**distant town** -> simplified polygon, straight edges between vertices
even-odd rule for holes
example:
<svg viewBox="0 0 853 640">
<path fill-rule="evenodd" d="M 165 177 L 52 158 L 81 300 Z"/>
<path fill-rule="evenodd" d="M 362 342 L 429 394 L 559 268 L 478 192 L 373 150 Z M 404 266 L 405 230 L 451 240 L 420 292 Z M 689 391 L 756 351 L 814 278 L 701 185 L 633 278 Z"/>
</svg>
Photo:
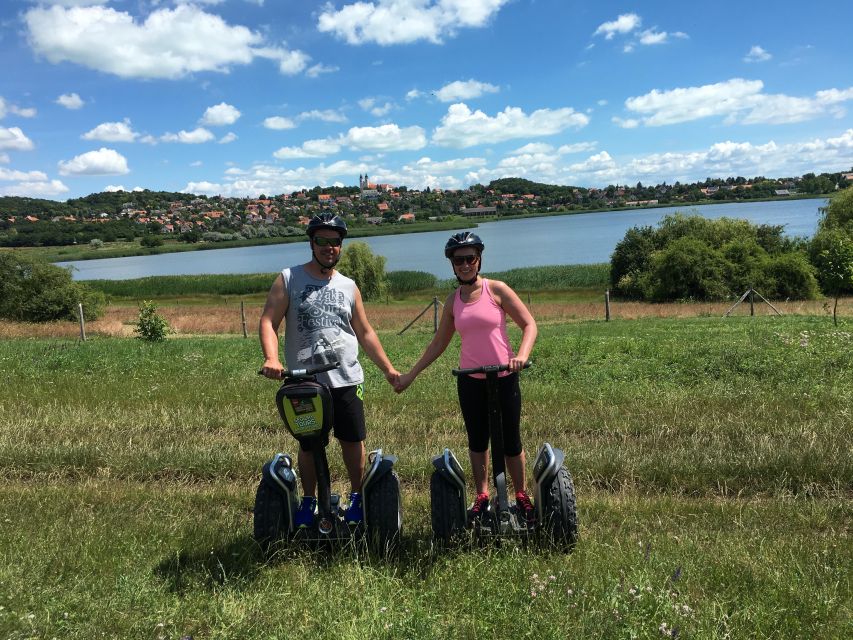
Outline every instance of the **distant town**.
<svg viewBox="0 0 853 640">
<path fill-rule="evenodd" d="M 853 169 L 849 172 L 812 174 L 781 179 L 733 177 L 686 184 L 631 185 L 611 185 L 601 189 L 543 184 L 517 178 L 503 178 L 484 185 L 476 184 L 464 190 L 418 189 L 372 182 L 367 174 L 358 176 L 358 187 L 317 187 L 274 196 L 262 195 L 256 198 L 238 198 L 152 191 L 105 192 L 63 202 L 17 197 L 0 197 L 0 247 L 49 246 L 141 239 L 152 247 L 166 239 L 188 242 L 216 242 L 300 235 L 313 214 L 330 210 L 344 217 L 351 225 L 398 225 L 443 220 L 450 217 L 491 218 L 529 214 L 546 214 L 764 199 L 821 196 L 853 184 Z"/>
</svg>

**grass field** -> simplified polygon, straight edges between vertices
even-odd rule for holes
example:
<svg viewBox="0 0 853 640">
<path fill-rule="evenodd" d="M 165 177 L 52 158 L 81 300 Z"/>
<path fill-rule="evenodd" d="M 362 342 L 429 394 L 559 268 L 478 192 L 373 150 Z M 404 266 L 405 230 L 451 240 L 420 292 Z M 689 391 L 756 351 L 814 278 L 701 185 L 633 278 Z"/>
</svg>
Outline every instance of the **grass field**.
<svg viewBox="0 0 853 640">
<path fill-rule="evenodd" d="M 403 492 L 405 542 L 400 558 L 383 560 L 351 547 L 332 557 L 296 547 L 265 558 L 251 540 L 253 497 L 261 464 L 278 450 L 295 452 L 295 444 L 282 431 L 272 402 L 276 384 L 255 375 L 261 359 L 257 341 L 236 336 L 176 336 L 159 345 L 96 334 L 86 342 L 56 337 L 0 339 L 0 638 L 568 638 L 850 638 L 853 504 L 853 337 L 848 323 L 835 328 L 826 316 L 642 318 L 609 322 L 564 318 L 564 311 L 543 312 L 533 368 L 523 373 L 523 433 L 529 458 L 544 439 L 565 450 L 578 494 L 580 541 L 572 554 L 513 547 L 440 551 L 431 544 L 428 489 L 431 455 L 450 445 L 464 461 L 464 435 L 449 369 L 455 364 L 456 344 L 399 397 L 366 362 L 368 445 L 398 455 Z M 428 321 L 398 337 L 396 320 L 369 308 L 386 349 L 401 371 L 414 362 L 431 335 Z M 342 462 L 334 442 L 329 454 L 337 489 L 344 490 Z"/>
</svg>

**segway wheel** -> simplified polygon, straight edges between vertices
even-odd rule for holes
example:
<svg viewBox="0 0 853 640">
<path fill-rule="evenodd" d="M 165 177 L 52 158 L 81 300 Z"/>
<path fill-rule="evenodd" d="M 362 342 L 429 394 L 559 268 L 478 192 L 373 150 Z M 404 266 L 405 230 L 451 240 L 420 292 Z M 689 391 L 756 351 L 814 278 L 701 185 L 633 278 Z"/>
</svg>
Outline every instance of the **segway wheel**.
<svg viewBox="0 0 853 640">
<path fill-rule="evenodd" d="M 431 517 L 433 533 L 435 538 L 445 543 L 449 542 L 464 531 L 466 522 L 462 516 L 465 512 L 464 495 L 460 495 L 459 490 L 450 485 L 447 481 L 443 480 L 439 473 L 433 473 L 431 477 L 430 489 L 431 501 Z"/>
<path fill-rule="evenodd" d="M 262 547 L 267 548 L 274 543 L 287 537 L 289 520 L 286 510 L 288 506 L 280 491 L 271 486 L 267 482 L 261 481 L 256 492 L 254 511 L 254 538 Z"/>
<path fill-rule="evenodd" d="M 578 535 L 578 522 L 576 510 L 576 501 L 573 481 L 570 474 L 566 469 L 561 467 L 552 481 L 547 491 L 542 493 L 545 500 L 542 528 L 549 541 L 559 547 L 569 550 L 575 545 Z"/>
<path fill-rule="evenodd" d="M 397 550 L 402 534 L 402 508 L 399 478 L 393 470 L 377 479 L 371 487 L 370 499 L 367 503 L 367 532 L 369 548 L 373 552 L 380 555 L 391 555 Z"/>
</svg>

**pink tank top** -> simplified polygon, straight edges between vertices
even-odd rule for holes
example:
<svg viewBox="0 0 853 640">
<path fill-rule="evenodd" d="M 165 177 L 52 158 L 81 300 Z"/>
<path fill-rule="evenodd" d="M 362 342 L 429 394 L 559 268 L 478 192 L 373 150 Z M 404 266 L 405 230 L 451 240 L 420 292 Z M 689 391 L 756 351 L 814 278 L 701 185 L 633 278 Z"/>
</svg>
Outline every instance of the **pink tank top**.
<svg viewBox="0 0 853 640">
<path fill-rule="evenodd" d="M 467 368 L 507 363 L 514 355 L 507 333 L 506 314 L 493 298 L 488 285 L 488 280 L 483 279 L 483 288 L 480 298 L 474 302 L 466 303 L 461 300 L 461 290 L 457 289 L 453 305 L 453 311 L 455 327 L 461 338 L 460 368 Z M 476 374 L 475 377 L 484 378 L 485 374 Z M 501 376 L 508 375 L 508 372 L 501 372 Z"/>
</svg>

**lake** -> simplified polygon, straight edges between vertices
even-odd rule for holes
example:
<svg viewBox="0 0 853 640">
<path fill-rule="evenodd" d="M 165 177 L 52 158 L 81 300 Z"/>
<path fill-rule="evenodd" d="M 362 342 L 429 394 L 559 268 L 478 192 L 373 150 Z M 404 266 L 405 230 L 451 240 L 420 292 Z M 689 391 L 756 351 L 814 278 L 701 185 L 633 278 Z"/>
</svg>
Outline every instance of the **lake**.
<svg viewBox="0 0 853 640">
<path fill-rule="evenodd" d="M 564 264 L 586 264 L 608 262 L 612 251 L 628 229 L 637 226 L 654 226 L 665 216 L 675 212 L 698 213 L 707 218 L 727 217 L 744 219 L 756 224 L 784 225 L 786 235 L 811 237 L 816 231 L 820 208 L 827 203 L 823 198 L 781 201 L 727 203 L 692 207 L 675 207 L 601 212 L 481 223 L 475 230 L 484 242 L 483 271 L 494 272 L 521 267 Z M 62 266 L 73 266 L 75 280 L 104 279 L 117 280 L 159 275 L 173 275 L 276 272 L 285 267 L 311 259 L 307 243 L 284 244 L 57 263 Z M 443 246 L 453 231 L 441 231 L 357 239 L 367 243 L 375 254 L 386 256 L 386 271 L 413 270 L 428 272 L 440 277 L 451 277 L 451 270 L 443 255 Z"/>
</svg>

